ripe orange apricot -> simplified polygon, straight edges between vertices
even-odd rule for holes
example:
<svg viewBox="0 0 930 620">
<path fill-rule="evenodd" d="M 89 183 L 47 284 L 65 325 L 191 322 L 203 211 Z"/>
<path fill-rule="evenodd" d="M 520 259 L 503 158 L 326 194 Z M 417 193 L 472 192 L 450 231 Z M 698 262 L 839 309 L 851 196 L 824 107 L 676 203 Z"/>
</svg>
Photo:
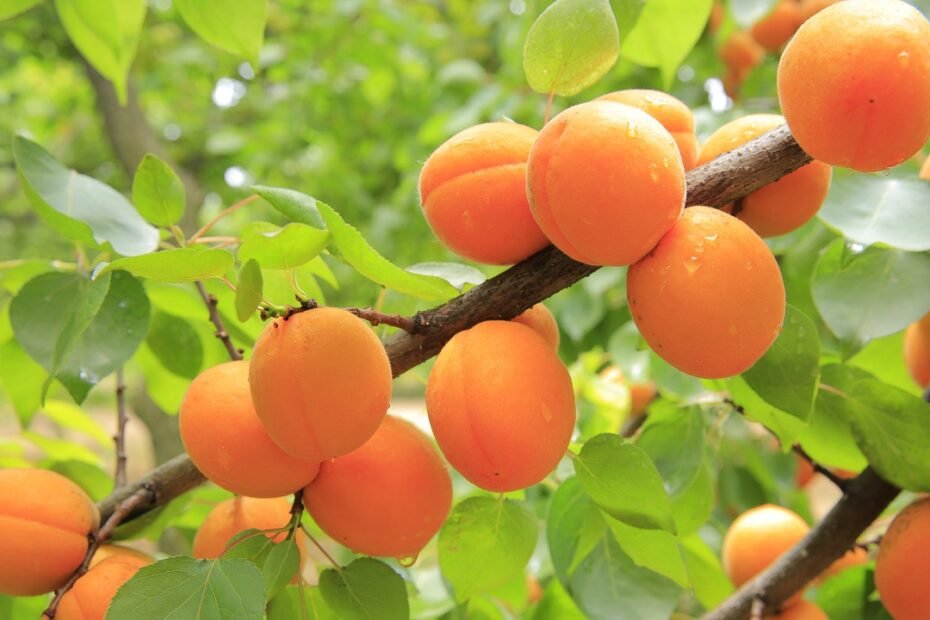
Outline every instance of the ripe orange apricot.
<svg viewBox="0 0 930 620">
<path fill-rule="evenodd" d="M 702 378 L 721 378 L 738 374 L 748 369 L 763 355 L 778 335 L 785 314 L 785 291 L 780 271 L 773 255 L 761 238 L 744 223 L 730 215 L 707 207 L 687 208 L 681 219 L 662 239 L 650 254 L 630 267 L 627 278 L 627 296 L 634 319 L 645 340 L 660 357 L 683 372 Z"/>
<path fill-rule="evenodd" d="M 451 508 L 452 494 L 451 480 L 443 462 L 429 438 L 409 422 L 389 415 L 384 418 L 379 430 L 361 447 L 350 453 L 323 463 L 318 477 L 305 489 L 304 499 L 308 512 L 325 533 L 355 552 L 375 556 L 402 558 L 414 558 L 439 530 Z"/>
<path fill-rule="evenodd" d="M 830 620 L 827 615 L 818 605 L 806 600 L 799 600 L 787 606 L 778 614 L 772 617 L 780 620 Z"/>
<path fill-rule="evenodd" d="M 104 620 L 110 603 L 120 587 L 130 579 L 138 570 L 153 561 L 125 555 L 109 557 L 95 565 L 76 581 L 72 589 L 62 596 L 55 618 L 59 620 Z"/>
<path fill-rule="evenodd" d="M 798 144 L 814 158 L 827 163 L 863 171 L 877 171 L 899 164 L 916 153 L 930 139 L 930 24 L 917 9 L 899 0 L 846 0 L 825 8 L 803 24 L 785 49 L 778 67 L 777 85 L 782 111 Z"/>
<path fill-rule="evenodd" d="M 733 31 L 718 50 L 718 55 L 730 71 L 739 77 L 741 82 L 757 66 L 761 63 L 765 55 L 765 50 L 747 31 Z"/>
<path fill-rule="evenodd" d="M 909 325 L 905 332 L 904 343 L 904 355 L 905 363 L 914 381 L 923 388 L 930 386 L 930 312 L 921 319 Z"/>
<path fill-rule="evenodd" d="M 150 563 L 154 562 L 154 558 L 148 554 L 133 548 L 122 545 L 114 544 L 103 544 L 96 551 L 89 564 L 89 568 L 92 568 L 106 559 L 112 557 L 127 557 L 143 561 Z"/>
<path fill-rule="evenodd" d="M 930 572 L 930 497 L 925 497 L 912 503 L 895 517 L 881 541 L 876 561 L 875 574 L 875 583 L 883 604 L 896 620 L 924 620 L 930 607 L 930 590 L 927 586 L 927 576 Z"/>
<path fill-rule="evenodd" d="M 450 464 L 473 484 L 489 491 L 510 491 L 527 487 L 539 482 L 555 468 L 567 449 L 575 424 L 575 406 L 573 389 L 567 369 L 552 349 L 528 327 L 508 321 L 486 321 L 455 335 L 440 352 L 429 378 L 426 391 L 426 404 L 431 426 L 440 448 Z"/>
<path fill-rule="evenodd" d="M 802 23 L 800 8 L 796 0 L 781 0 L 774 7 L 770 13 L 753 25 L 750 32 L 752 36 L 762 47 L 771 52 L 776 52 L 788 41 Z"/>
<path fill-rule="evenodd" d="M 99 526 L 99 511 L 91 499 L 80 487 L 64 476 L 48 470 L 24 468 L 0 470 L 0 594 L 15 596 L 31 596 L 50 592 L 62 586 L 81 563 L 88 548 L 88 534 Z"/>
<path fill-rule="evenodd" d="M 513 321 L 526 325 L 534 330 L 556 351 L 558 350 L 560 339 L 559 327 L 554 317 L 545 305 L 541 303 L 537 303 L 513 319 Z"/>
<path fill-rule="evenodd" d="M 745 197 L 735 206 L 731 204 L 726 210 L 748 224 L 758 235 L 765 237 L 781 235 L 796 229 L 811 219 L 822 206 L 830 186 L 832 167 L 819 161 L 814 161 L 772 183 L 768 184 Z M 774 114 L 754 114 L 736 119 L 724 125 L 712 134 L 701 147 L 698 159 L 699 166 L 752 140 L 783 124 L 784 117 Z"/>
<path fill-rule="evenodd" d="M 194 537 L 192 551 L 193 558 L 212 559 L 220 557 L 229 545 L 230 539 L 240 532 L 249 529 L 267 530 L 285 528 L 291 519 L 291 503 L 288 497 L 268 498 L 254 498 L 242 496 L 235 496 L 219 503 L 211 510 Z M 276 533 L 265 533 L 266 536 L 276 542 L 281 542 L 286 538 L 286 531 Z M 302 535 L 298 534 L 298 545 L 303 546 Z"/>
<path fill-rule="evenodd" d="M 629 89 L 607 93 L 596 100 L 611 101 L 632 106 L 642 110 L 660 122 L 672 136 L 678 147 L 685 170 L 689 170 L 696 165 L 698 147 L 695 132 L 693 115 L 689 107 L 680 100 L 673 96 L 658 90 L 640 89 Z"/>
<path fill-rule="evenodd" d="M 611 101 L 593 101 L 568 108 L 550 121 L 540 133 L 530 153 L 527 175 L 527 189 L 533 214 L 546 236 L 563 252 L 575 260 L 594 265 L 627 265 L 645 255 L 680 216 L 684 203 L 684 167 L 675 140 L 658 121 L 641 110 Z"/>
<path fill-rule="evenodd" d="M 749 509 L 735 519 L 729 528 L 724 538 L 722 553 L 725 570 L 736 587 L 740 587 L 768 567 L 803 538 L 810 529 L 807 523 L 794 512 L 779 506 L 768 504 Z"/>
<path fill-rule="evenodd" d="M 801 488 L 805 486 L 812 479 L 816 473 L 810 461 L 795 453 L 796 468 L 795 471 L 795 483 L 796 487 Z"/>
<path fill-rule="evenodd" d="M 256 343 L 250 366 L 249 381 L 255 410 L 272 439 L 283 451 L 295 457 L 319 461 L 347 453 L 362 445 L 377 429 L 387 411 L 390 400 L 392 376 L 389 360 L 380 341 L 367 324 L 347 311 L 333 308 L 318 308 L 294 315 L 287 319 L 276 318 L 267 325 Z"/>
<path fill-rule="evenodd" d="M 538 132 L 530 127 L 510 122 L 494 122 L 477 125 L 458 133 L 436 149 L 424 164 L 419 180 L 419 193 L 425 216 L 431 228 L 443 244 L 459 255 L 481 263 L 498 264 L 515 264 L 549 244 L 531 215 L 525 191 L 527 158 Z"/>
<path fill-rule="evenodd" d="M 204 371 L 193 380 L 180 407 L 179 422 L 180 434 L 187 452 L 198 469 L 212 482 L 232 492 L 255 497 L 277 497 L 294 492 L 309 483 L 317 474 L 320 462 L 291 457 L 274 443 L 256 413 L 252 403 L 249 386 L 249 361 L 231 361 L 214 366 Z"/>
</svg>

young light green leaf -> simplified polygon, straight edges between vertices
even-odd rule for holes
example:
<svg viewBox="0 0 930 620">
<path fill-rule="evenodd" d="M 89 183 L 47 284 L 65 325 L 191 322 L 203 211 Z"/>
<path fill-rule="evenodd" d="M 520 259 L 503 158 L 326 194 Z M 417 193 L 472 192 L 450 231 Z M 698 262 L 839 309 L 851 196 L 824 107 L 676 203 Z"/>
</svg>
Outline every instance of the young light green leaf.
<svg viewBox="0 0 930 620">
<path fill-rule="evenodd" d="M 271 206 L 293 221 L 311 226 L 320 229 L 325 229 L 326 225 L 319 211 L 316 200 L 310 196 L 290 189 L 270 187 L 257 185 L 252 187 L 255 192 L 271 204 Z"/>
<path fill-rule="evenodd" d="M 588 495 L 608 514 L 630 525 L 646 529 L 661 529 L 674 533 L 676 529 L 672 515 L 671 504 L 658 471 L 646 452 L 640 448 L 611 433 L 603 433 L 586 442 L 581 452 L 573 461 L 577 477 Z"/>
<path fill-rule="evenodd" d="M 620 32 L 621 38 L 631 31 L 638 19 L 645 5 L 647 0 L 611 0 L 611 6 L 616 17 Z"/>
<path fill-rule="evenodd" d="M 152 314 L 146 341 L 150 349 L 166 369 L 180 377 L 192 379 L 200 372 L 203 364 L 203 347 L 199 335 L 189 322 L 177 316 L 156 309 Z"/>
<path fill-rule="evenodd" d="M 198 560 L 188 557 L 171 557 L 142 568 L 118 590 L 107 611 L 107 620 L 163 620 L 167 618 L 185 618 L 195 620 L 263 620 L 265 602 L 262 573 L 249 561 L 241 559 Z"/>
<path fill-rule="evenodd" d="M 521 574 L 536 545 L 537 527 L 535 518 L 523 505 L 508 499 L 484 497 L 471 497 L 456 505 L 440 531 L 438 544 L 440 569 L 454 591 L 456 600 L 463 601 L 476 594 L 493 590 Z"/>
<path fill-rule="evenodd" d="M 319 584 L 325 601 L 338 617 L 347 620 L 408 620 L 410 614 L 406 588 L 404 580 L 388 566 L 382 562 L 371 558 L 359 558 L 341 570 L 327 569 L 320 575 Z"/>
<path fill-rule="evenodd" d="M 586 493 L 575 476 L 563 481 L 552 497 L 547 518 L 546 536 L 550 555 L 556 575 L 561 582 L 568 585 L 571 574 L 580 562 L 598 543 L 607 527 L 604 515 Z"/>
<path fill-rule="evenodd" d="M 608 517 L 607 522 L 616 542 L 637 566 L 647 568 L 672 580 L 685 589 L 691 585 L 677 537 L 663 530 L 637 528 Z"/>
<path fill-rule="evenodd" d="M 834 395 L 821 387 L 816 398 L 814 410 L 806 427 L 798 438 L 798 442 L 807 453 L 818 463 L 827 467 L 836 467 L 852 471 L 861 471 L 868 463 L 857 444 L 852 428 L 852 421 L 844 414 L 845 404 L 843 400 L 834 398 Z"/>
<path fill-rule="evenodd" d="M 256 259 L 249 259 L 240 269 L 235 298 L 235 303 L 237 318 L 242 322 L 247 321 L 253 314 L 263 299 L 263 278 L 261 269 Z"/>
<path fill-rule="evenodd" d="M 729 393 L 732 400 L 742 406 L 747 419 L 760 423 L 774 433 L 778 438 L 782 446 L 792 446 L 805 427 L 805 423 L 793 415 L 778 408 L 763 399 L 748 385 L 743 377 L 739 375 L 725 380 L 723 384 Z"/>
<path fill-rule="evenodd" d="M 484 274 L 476 268 L 459 263 L 447 262 L 423 262 L 408 267 L 407 271 L 417 274 L 441 278 L 461 292 L 469 285 L 476 286 L 487 280 Z"/>
<path fill-rule="evenodd" d="M 705 609 L 713 609 L 729 596 L 734 590 L 732 583 L 724 571 L 716 552 L 709 547 L 699 536 L 695 534 L 681 540 L 680 545 L 683 555 L 686 568 L 690 578 L 695 597 Z"/>
<path fill-rule="evenodd" d="M 58 232 L 73 240 L 95 247 L 109 242 L 117 253 L 126 256 L 142 255 L 156 250 L 159 238 L 158 231 L 147 223 L 124 197 L 108 185 L 64 167 L 39 145 L 21 136 L 16 136 L 13 142 L 13 155 L 24 189 L 32 204 L 47 223 Z"/>
<path fill-rule="evenodd" d="M 207 249 L 193 248 L 176 248 L 145 255 L 118 259 L 106 265 L 96 273 L 96 278 L 112 271 L 125 270 L 137 276 L 160 282 L 176 283 L 223 277 L 233 265 L 234 261 L 232 254 L 225 250 L 212 248 Z"/>
<path fill-rule="evenodd" d="M 11 18 L 31 8 L 43 0 L 3 0 L 0 4 L 0 20 Z"/>
<path fill-rule="evenodd" d="M 132 189 L 132 200 L 139 213 L 148 221 L 158 226 L 167 227 L 175 223 L 182 217 L 185 206 L 185 189 L 179 177 L 166 163 L 150 152 L 143 158 L 134 175 Z"/>
<path fill-rule="evenodd" d="M 26 428 L 40 405 L 40 395 L 47 376 L 46 371 L 29 356 L 14 338 L 0 346 L 0 384 L 12 403 L 22 427 Z"/>
<path fill-rule="evenodd" d="M 552 579 L 546 586 L 542 596 L 532 616 L 532 620 L 586 620 L 584 614 L 579 610 L 562 584 L 558 579 Z"/>
<path fill-rule="evenodd" d="M 99 447 L 105 449 L 111 448 L 113 443 L 112 435 L 103 430 L 99 422 L 88 413 L 75 404 L 70 402 L 59 400 L 48 400 L 42 408 L 42 416 L 51 420 L 62 429 L 67 429 L 79 433 L 96 442 Z"/>
<path fill-rule="evenodd" d="M 608 0 L 555 0 L 536 20 L 527 34 L 523 52 L 523 67 L 530 87 L 537 92 L 545 94 L 554 93 L 561 96 L 571 96 L 591 85 L 607 73 L 617 60 L 619 49 L 619 31 Z"/>
<path fill-rule="evenodd" d="M 64 28 L 74 45 L 94 68 L 113 83 L 121 103 L 125 104 L 127 96 L 127 82 L 128 72 L 134 58 L 146 12 L 146 0 L 55 0 L 57 12 Z"/>
<path fill-rule="evenodd" d="M 253 259 L 258 261 L 263 269 L 291 269 L 307 263 L 318 255 L 325 247 L 329 240 L 329 233 L 301 223 L 290 223 L 282 228 L 267 222 L 252 222 L 241 231 L 241 243 L 236 254 L 242 263 Z"/>
<path fill-rule="evenodd" d="M 176 4 L 184 20 L 198 36 L 211 45 L 249 60 L 257 68 L 258 56 L 262 45 L 266 18 L 266 0 L 176 0 Z"/>
<path fill-rule="evenodd" d="M 100 502 L 112 492 L 114 487 L 114 480 L 111 473 L 104 470 L 97 465 L 82 460 L 57 460 L 50 465 L 49 469 L 63 475 L 77 484 L 96 502 Z"/>
</svg>

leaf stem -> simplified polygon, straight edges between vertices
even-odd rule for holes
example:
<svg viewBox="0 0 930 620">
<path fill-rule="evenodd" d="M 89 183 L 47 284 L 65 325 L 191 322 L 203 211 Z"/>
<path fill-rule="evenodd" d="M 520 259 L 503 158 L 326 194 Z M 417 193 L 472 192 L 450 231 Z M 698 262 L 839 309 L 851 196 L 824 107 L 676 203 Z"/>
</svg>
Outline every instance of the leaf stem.
<svg viewBox="0 0 930 620">
<path fill-rule="evenodd" d="M 224 218 L 261 197 L 257 194 L 252 194 L 229 207 L 223 210 L 195 233 L 188 241 L 189 244 L 197 243 L 197 240 L 206 234 L 213 226 Z"/>
</svg>

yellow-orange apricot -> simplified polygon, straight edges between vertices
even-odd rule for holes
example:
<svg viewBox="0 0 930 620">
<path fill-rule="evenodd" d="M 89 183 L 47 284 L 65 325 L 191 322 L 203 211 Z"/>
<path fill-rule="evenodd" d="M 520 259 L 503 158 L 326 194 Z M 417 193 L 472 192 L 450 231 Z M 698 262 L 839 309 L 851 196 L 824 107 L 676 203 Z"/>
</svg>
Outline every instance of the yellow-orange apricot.
<svg viewBox="0 0 930 620">
<path fill-rule="evenodd" d="M 930 497 L 925 497 L 912 503 L 895 517 L 881 541 L 876 561 L 875 574 L 875 583 L 883 604 L 896 620 L 925 620 L 930 609 L 930 590 L 927 586 L 927 576 L 930 572 Z"/>
<path fill-rule="evenodd" d="M 0 469 L 0 594 L 15 596 L 31 596 L 50 592 L 62 586 L 80 565 L 88 549 L 88 534 L 99 526 L 99 511 L 91 499 L 78 485 L 58 473 L 40 469 Z"/>
<path fill-rule="evenodd" d="M 455 335 L 440 352 L 429 378 L 426 391 L 426 404 L 431 426 L 439 446 L 449 463 L 473 484 L 490 491 L 510 491 L 527 487 L 539 482 L 555 468 L 567 449 L 575 424 L 575 406 L 573 389 L 567 369 L 552 349 L 528 327 L 508 321 L 486 321 Z"/>
<path fill-rule="evenodd" d="M 707 207 L 690 207 L 649 255 L 629 268 L 627 280 L 627 296 L 634 319 L 645 340 L 660 357 L 683 372 L 702 378 L 721 378 L 738 374 L 746 370 L 763 355 L 779 334 L 785 311 L 785 291 L 780 271 L 772 253 L 759 236 L 737 218 Z"/>
<path fill-rule="evenodd" d="M 362 445 L 377 429 L 387 411 L 390 400 L 392 375 L 389 361 L 382 344 L 367 324 L 347 311 L 333 308 L 318 308 L 293 315 L 289 319 L 276 318 L 267 325 L 256 343 L 251 361 L 249 379 L 253 404 L 258 415 L 273 441 L 285 452 L 298 458 L 320 461 L 347 453 Z"/>
<path fill-rule="evenodd" d="M 89 568 L 93 568 L 104 560 L 111 557 L 128 557 L 148 563 L 154 562 L 154 558 L 148 554 L 133 548 L 122 545 L 114 544 L 103 544 L 96 551 L 89 564 Z"/>
<path fill-rule="evenodd" d="M 731 204 L 726 210 L 745 222 L 760 236 L 765 237 L 781 235 L 796 229 L 811 219 L 822 206 L 830 186 L 832 167 L 819 161 L 814 161 L 748 195 L 735 205 Z M 698 160 L 699 166 L 752 140 L 783 124 L 784 117 L 774 114 L 754 114 L 736 119 L 724 125 L 712 134 L 701 147 Z"/>
<path fill-rule="evenodd" d="M 804 487 L 813 478 L 816 473 L 810 461 L 795 453 L 796 468 L 795 471 L 795 485 L 799 488 Z"/>
<path fill-rule="evenodd" d="M 905 364 L 915 382 L 923 388 L 930 386 L 930 312 L 921 319 L 909 325 L 905 332 L 904 343 L 904 356 Z"/>
<path fill-rule="evenodd" d="M 645 255 L 680 216 L 684 203 L 684 167 L 675 140 L 658 121 L 641 110 L 611 101 L 593 101 L 571 107 L 557 115 L 541 131 L 530 153 L 527 175 L 527 189 L 533 214 L 546 236 L 563 252 L 575 260 L 594 265 L 627 265 Z"/>
<path fill-rule="evenodd" d="M 929 157 L 925 158 L 919 172 L 919 178 L 926 180 L 930 180 L 930 155 Z"/>
<path fill-rule="evenodd" d="M 847 569 L 867 563 L 869 559 L 868 552 L 860 546 L 849 550 L 842 556 L 831 564 L 822 574 L 822 579 L 827 579 L 840 573 Z"/>
<path fill-rule="evenodd" d="M 750 33 L 757 42 L 768 51 L 775 52 L 788 42 L 802 22 L 800 8 L 796 0 L 782 0 L 775 5 L 770 13 L 753 25 Z"/>
<path fill-rule="evenodd" d="M 750 71 L 761 63 L 765 55 L 765 49 L 746 31 L 733 31 L 718 50 L 718 55 L 732 73 L 741 76 L 741 82 Z"/>
<path fill-rule="evenodd" d="M 481 263 L 498 264 L 516 263 L 545 247 L 549 243 L 531 215 L 525 191 L 527 158 L 538 132 L 530 127 L 510 122 L 494 122 L 477 125 L 460 132 L 438 147 L 426 161 L 419 177 L 419 193 L 425 216 L 431 228 L 443 244 L 459 255 Z"/>
<path fill-rule="evenodd" d="M 123 555 L 109 557 L 95 565 L 76 581 L 72 589 L 62 596 L 55 618 L 59 620 L 104 620 L 110 603 L 120 587 L 132 577 L 142 567 L 152 563 L 152 559 L 145 559 Z"/>
<path fill-rule="evenodd" d="M 899 0 L 846 0 L 823 9 L 801 26 L 784 51 L 778 67 L 777 85 L 782 111 L 798 144 L 814 158 L 827 163 L 863 171 L 881 170 L 899 164 L 916 153 L 930 139 L 930 23 L 917 9 Z"/>
<path fill-rule="evenodd" d="M 381 557 L 414 558 L 439 530 L 450 510 L 452 498 L 451 480 L 443 462 L 429 438 L 409 422 L 389 415 L 385 417 L 379 429 L 363 446 L 348 454 L 323 462 L 319 476 L 304 490 L 304 500 L 308 511 L 320 528 L 336 541 L 358 553 Z"/>
<path fill-rule="evenodd" d="M 206 517 L 194 537 L 192 551 L 193 558 L 212 559 L 220 557 L 229 545 L 230 540 L 237 534 L 248 529 L 266 530 L 281 529 L 288 525 L 291 518 L 291 503 L 288 497 L 268 498 L 254 498 L 242 496 L 235 496 L 217 504 Z M 264 535 L 276 542 L 282 542 L 287 536 L 286 530 L 277 533 L 269 532 Z M 304 544 L 302 536 L 299 532 L 297 538 L 300 548 Z"/>
<path fill-rule="evenodd" d="M 822 10 L 837 2 L 839 0 L 800 0 L 799 4 L 801 21 L 803 23 Z"/>
<path fill-rule="evenodd" d="M 544 304 L 538 303 L 525 311 L 513 319 L 513 321 L 529 326 L 534 330 L 556 351 L 558 351 L 560 339 L 559 327 L 553 315 Z"/>
<path fill-rule="evenodd" d="M 726 15 L 726 9 L 722 0 L 714 0 L 709 18 L 707 27 L 711 34 L 715 34 L 721 26 Z"/>
<path fill-rule="evenodd" d="M 191 384 L 180 407 L 179 431 L 187 452 L 198 469 L 212 482 L 232 492 L 253 497 L 279 497 L 296 491 L 310 482 L 317 474 L 320 462 L 296 458 L 287 454 L 273 442 L 254 409 L 249 388 L 249 361 L 231 361 L 214 366 L 200 373 Z"/>
<path fill-rule="evenodd" d="M 738 588 L 763 571 L 802 539 L 810 529 L 807 523 L 795 513 L 779 506 L 767 504 L 748 510 L 735 519 L 725 534 L 722 551 L 724 568 L 734 585 Z"/>
<path fill-rule="evenodd" d="M 678 147 L 685 170 L 689 170 L 696 165 L 698 147 L 695 132 L 693 115 L 689 107 L 677 98 L 661 91 L 645 89 L 627 89 L 606 94 L 597 99 L 630 105 L 642 110 L 660 122 L 672 136 Z"/>
<path fill-rule="evenodd" d="M 780 620 L 829 620 L 827 614 L 818 606 L 810 601 L 802 600 L 798 600 L 784 607 L 783 611 L 772 617 Z"/>
</svg>

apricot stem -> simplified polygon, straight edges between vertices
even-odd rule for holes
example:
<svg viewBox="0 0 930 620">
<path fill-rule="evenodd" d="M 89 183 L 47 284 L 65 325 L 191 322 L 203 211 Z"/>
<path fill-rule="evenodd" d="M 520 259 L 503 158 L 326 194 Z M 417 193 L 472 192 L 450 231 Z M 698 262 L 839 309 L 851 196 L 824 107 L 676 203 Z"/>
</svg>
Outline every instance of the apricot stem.
<svg viewBox="0 0 930 620">
<path fill-rule="evenodd" d="M 399 315 L 385 314 L 373 308 L 346 308 L 347 311 L 362 319 L 367 321 L 373 326 L 377 326 L 383 324 L 399 328 L 408 333 L 414 333 L 416 329 L 416 323 L 414 318 Z"/>
<path fill-rule="evenodd" d="M 252 194 L 229 207 L 218 214 L 200 229 L 189 239 L 188 243 L 192 244 L 196 243 L 203 236 L 217 223 L 224 218 L 237 210 L 260 198 L 259 194 Z"/>
<path fill-rule="evenodd" d="M 847 485 L 847 481 L 837 475 L 829 469 L 815 462 L 811 456 L 799 445 L 794 445 L 792 448 L 794 452 L 810 463 L 813 468 L 816 472 L 821 474 L 829 480 L 838 488 L 842 491 L 845 491 Z"/>
</svg>

